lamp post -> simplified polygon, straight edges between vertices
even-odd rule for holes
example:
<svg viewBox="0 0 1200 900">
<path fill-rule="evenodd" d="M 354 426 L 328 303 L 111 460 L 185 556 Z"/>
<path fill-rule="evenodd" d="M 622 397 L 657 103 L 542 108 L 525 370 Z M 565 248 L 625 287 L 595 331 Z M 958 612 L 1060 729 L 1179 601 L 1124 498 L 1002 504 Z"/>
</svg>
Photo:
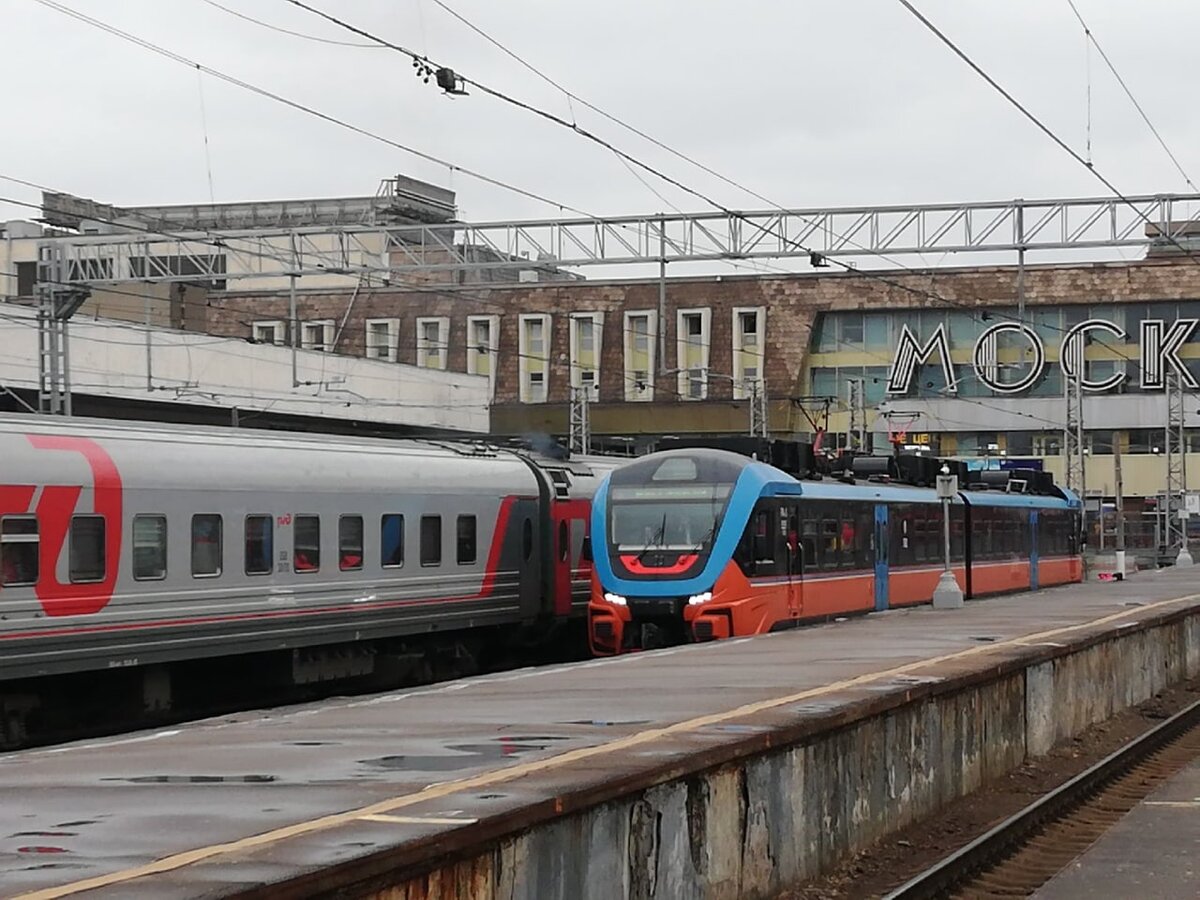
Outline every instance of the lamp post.
<svg viewBox="0 0 1200 900">
<path fill-rule="evenodd" d="M 952 571 L 951 556 L 950 525 L 951 499 L 958 493 L 958 479 L 956 475 L 951 474 L 948 465 L 944 464 L 936 479 L 937 495 L 941 499 L 943 507 L 944 555 L 945 567 L 933 594 L 932 600 L 934 609 L 951 609 L 962 608 L 964 601 L 963 594 Z"/>
</svg>

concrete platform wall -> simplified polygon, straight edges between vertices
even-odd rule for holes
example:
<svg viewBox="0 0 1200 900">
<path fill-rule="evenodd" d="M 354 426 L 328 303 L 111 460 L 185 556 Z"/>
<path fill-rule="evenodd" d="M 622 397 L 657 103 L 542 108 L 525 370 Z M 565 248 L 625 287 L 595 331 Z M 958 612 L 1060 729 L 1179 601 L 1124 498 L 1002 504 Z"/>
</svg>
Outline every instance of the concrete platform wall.
<svg viewBox="0 0 1200 900">
<path fill-rule="evenodd" d="M 1200 675 L 1200 616 L 1192 616 L 1057 651 L 1047 660 L 1044 645 L 1027 649 L 1033 660 L 960 673 L 925 691 L 910 691 L 890 709 L 854 723 L 811 735 L 802 742 L 657 784 L 611 802 L 547 822 L 422 875 L 397 877 L 403 882 L 370 895 L 389 900 L 468 897 L 490 900 L 653 898 L 765 898 L 821 872 L 888 833 L 921 818 L 1125 708 L 1140 703 L 1166 687 Z"/>
</svg>

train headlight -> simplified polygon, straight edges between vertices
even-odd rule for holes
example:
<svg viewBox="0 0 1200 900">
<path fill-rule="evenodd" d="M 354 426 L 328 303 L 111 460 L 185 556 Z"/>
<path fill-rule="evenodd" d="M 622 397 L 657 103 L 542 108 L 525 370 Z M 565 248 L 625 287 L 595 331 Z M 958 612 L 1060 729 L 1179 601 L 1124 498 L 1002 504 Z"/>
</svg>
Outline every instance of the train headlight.
<svg viewBox="0 0 1200 900">
<path fill-rule="evenodd" d="M 605 601 L 617 606 L 627 606 L 627 598 L 623 596 L 612 593 L 605 593 L 604 596 Z"/>
<path fill-rule="evenodd" d="M 713 596 L 711 591 L 707 591 L 688 597 L 688 606 L 696 605 L 700 605 L 711 600 Z"/>
</svg>

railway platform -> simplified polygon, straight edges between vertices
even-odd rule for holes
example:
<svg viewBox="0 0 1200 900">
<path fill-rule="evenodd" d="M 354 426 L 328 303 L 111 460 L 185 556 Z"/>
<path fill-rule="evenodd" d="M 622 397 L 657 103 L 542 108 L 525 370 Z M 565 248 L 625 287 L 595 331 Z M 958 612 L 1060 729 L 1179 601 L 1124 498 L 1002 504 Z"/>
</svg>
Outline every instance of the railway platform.
<svg viewBox="0 0 1200 900">
<path fill-rule="evenodd" d="M 0 895 L 30 897 L 306 896 L 335 890 L 341 896 L 524 898 L 769 897 L 822 869 L 1107 717 L 1200 672 L 1200 599 L 1193 570 L 1166 570 L 1121 582 L 1084 584 L 970 602 L 961 610 L 914 607 L 764 636 L 475 678 L 424 688 L 223 717 L 165 729 L 0 756 Z"/>
<path fill-rule="evenodd" d="M 1073 863 L 1044 885 L 1034 896 L 1038 900 L 1092 900 L 1097 897 L 1154 898 L 1158 900 L 1192 900 L 1200 895 L 1200 762 L 1195 762 L 1174 776 L 1125 816 Z"/>
</svg>

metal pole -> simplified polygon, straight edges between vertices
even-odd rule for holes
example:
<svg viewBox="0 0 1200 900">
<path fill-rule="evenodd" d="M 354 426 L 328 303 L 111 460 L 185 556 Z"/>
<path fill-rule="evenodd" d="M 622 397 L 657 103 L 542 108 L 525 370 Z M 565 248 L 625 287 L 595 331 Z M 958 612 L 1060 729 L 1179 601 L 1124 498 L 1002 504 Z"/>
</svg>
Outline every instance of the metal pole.
<svg viewBox="0 0 1200 900">
<path fill-rule="evenodd" d="M 298 329 L 296 294 L 296 277 L 293 273 L 290 277 L 289 304 L 289 324 L 291 351 L 292 388 L 299 387 L 297 350 L 298 340 Z"/>
<path fill-rule="evenodd" d="M 943 514 L 944 570 L 933 592 L 932 603 L 935 609 L 947 609 L 962 608 L 964 600 L 963 594 L 953 573 L 951 558 L 950 523 L 951 501 L 959 489 L 957 476 L 952 475 L 947 464 L 943 464 L 940 474 L 936 476 L 937 495 L 942 501 Z"/>
<path fill-rule="evenodd" d="M 659 219 L 660 237 L 660 260 L 658 310 L 658 363 L 657 367 L 659 374 L 665 373 L 667 365 L 666 346 L 667 327 L 666 320 L 667 311 L 666 298 L 666 270 L 665 247 L 665 222 L 661 214 Z"/>
<path fill-rule="evenodd" d="M 1116 570 L 1119 578 L 1123 579 L 1126 571 L 1125 566 L 1125 522 L 1123 502 L 1123 481 L 1121 459 L 1121 443 L 1120 434 L 1115 434 L 1114 441 L 1115 511 L 1117 516 L 1116 527 Z"/>
<path fill-rule="evenodd" d="M 153 390 L 152 379 L 152 347 L 151 324 L 151 302 L 149 293 L 145 293 L 144 299 L 145 339 L 146 369 L 146 389 L 149 393 Z M 146 258 L 149 261 L 150 255 L 147 251 Z"/>
<path fill-rule="evenodd" d="M 950 503 L 949 498 L 943 498 L 944 524 L 944 549 L 945 573 L 953 578 L 951 568 L 950 523 Z"/>
</svg>

